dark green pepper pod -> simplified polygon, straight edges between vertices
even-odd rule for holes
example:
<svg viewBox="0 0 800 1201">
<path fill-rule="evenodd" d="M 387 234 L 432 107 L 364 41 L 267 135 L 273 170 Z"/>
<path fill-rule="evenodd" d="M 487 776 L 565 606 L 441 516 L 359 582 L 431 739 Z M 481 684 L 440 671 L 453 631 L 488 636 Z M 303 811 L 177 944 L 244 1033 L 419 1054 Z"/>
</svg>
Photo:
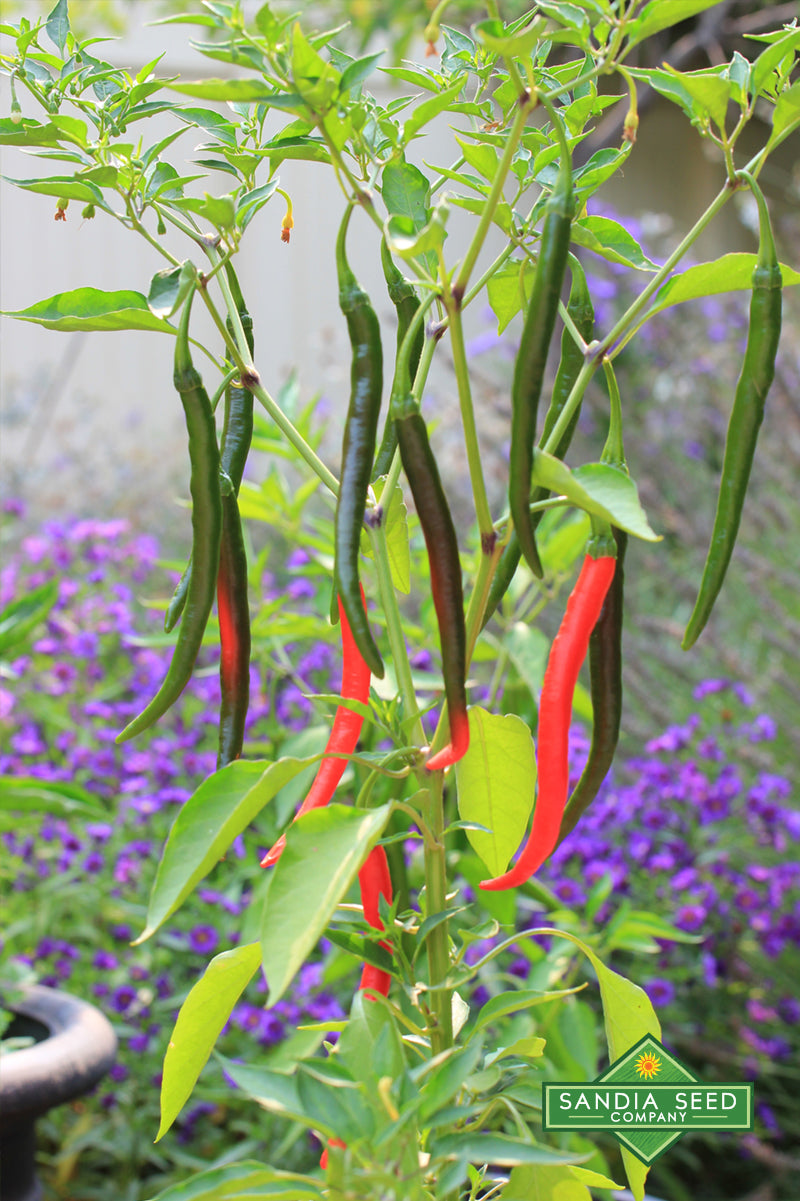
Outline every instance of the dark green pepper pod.
<svg viewBox="0 0 800 1201">
<path fill-rule="evenodd" d="M 219 482 L 220 460 L 213 412 L 200 375 L 192 365 L 188 336 L 192 294 L 186 302 L 175 344 L 174 380 L 184 411 L 188 434 L 191 466 L 190 489 L 192 500 L 192 570 L 187 592 L 185 610 L 170 668 L 158 692 L 142 713 L 132 720 L 117 737 L 117 742 L 125 741 L 153 725 L 174 703 L 190 679 L 201 644 L 215 595 L 219 561 L 222 524 L 222 506 Z"/>
<path fill-rule="evenodd" d="M 351 393 L 344 434 L 340 485 L 335 517 L 335 584 L 358 648 L 373 675 L 383 678 L 384 668 L 380 654 L 371 632 L 361 595 L 359 572 L 360 541 L 366 507 L 367 491 L 371 481 L 382 389 L 382 352 L 379 323 L 367 295 L 360 287 L 347 261 L 345 243 L 352 206 L 348 206 L 335 246 L 340 308 L 346 319 L 351 345 Z"/>
<path fill-rule="evenodd" d="M 734 549 L 760 428 L 764 414 L 766 397 L 773 379 L 782 321 L 782 278 L 767 206 L 761 190 L 752 178 L 745 176 L 757 200 L 759 215 L 759 248 L 757 261 L 753 274 L 747 343 L 728 428 L 715 520 L 698 596 L 681 644 L 684 650 L 693 645 L 706 625 L 723 582 Z"/>
<path fill-rule="evenodd" d="M 395 357 L 399 356 L 403 340 L 420 305 L 420 300 L 413 285 L 404 277 L 395 264 L 384 238 L 381 242 L 381 260 L 390 298 L 397 312 L 398 322 Z M 388 472 L 397 446 L 397 438 L 391 411 L 387 416 L 382 438 L 373 467 L 372 478 L 376 479 Z M 410 352 L 409 369 L 411 384 L 415 378 L 425 339 L 424 327 L 420 325 Z"/>
</svg>

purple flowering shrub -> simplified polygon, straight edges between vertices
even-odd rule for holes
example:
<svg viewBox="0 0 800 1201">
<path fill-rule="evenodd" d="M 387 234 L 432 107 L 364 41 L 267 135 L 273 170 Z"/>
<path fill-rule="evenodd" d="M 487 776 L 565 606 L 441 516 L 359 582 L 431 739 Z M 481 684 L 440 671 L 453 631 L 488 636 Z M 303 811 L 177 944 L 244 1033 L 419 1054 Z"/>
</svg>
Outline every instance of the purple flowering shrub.
<svg viewBox="0 0 800 1201">
<path fill-rule="evenodd" d="M 121 1045 L 117 1064 L 92 1096 L 41 1121 L 41 1130 L 67 1152 L 74 1137 L 94 1150 L 81 1156 L 79 1171 L 117 1182 L 148 1179 L 148 1195 L 167 1181 L 177 1159 L 189 1152 L 209 1161 L 243 1138 L 251 1151 L 269 1157 L 264 1137 L 279 1127 L 240 1102 L 213 1067 L 175 1128 L 155 1147 L 159 1076 L 167 1039 L 182 1001 L 213 955 L 237 943 L 248 899 L 265 877 L 257 863 L 278 828 L 270 815 L 238 841 L 207 887 L 200 887 L 161 933 L 137 948 L 129 944 L 143 928 L 147 895 L 163 843 L 180 806 L 215 767 L 219 692 L 215 657 L 211 651 L 174 709 L 143 737 L 117 747 L 114 736 L 158 687 L 171 652 L 160 637 L 144 637 L 139 596 L 163 588 L 163 572 L 155 573 L 158 546 L 152 537 L 130 534 L 126 522 L 68 521 L 50 522 L 21 541 L 17 554 L 8 557 L 0 581 L 0 607 L 51 578 L 58 579 L 57 603 L 0 682 L 0 774 L 81 785 L 108 808 L 101 821 L 45 816 L 35 823 L 3 824 L 4 919 L 0 933 L 0 984 L 30 979 L 92 999 L 113 1022 Z M 250 735 L 264 753 L 277 751 L 274 741 L 308 729 L 312 706 L 302 693 L 331 691 L 334 652 L 320 645 L 300 652 L 284 646 L 282 670 L 266 655 L 252 665 Z M 266 1012 L 263 981 L 247 991 L 234 1012 L 219 1049 L 232 1059 L 264 1058 L 303 1022 L 323 1022 L 344 1017 L 343 1005 L 323 980 L 323 963 L 309 963 L 300 973 L 290 997 Z M 294 590 L 287 586 L 298 610 L 307 602 L 304 584 Z M 294 802 L 290 796 L 276 803 L 282 821 Z M 353 985 L 349 978 L 340 989 L 344 999 Z M 92 1116 L 91 1136 L 87 1136 L 85 1113 Z M 312 1149 L 301 1147 L 308 1163 Z"/>
<path fill-rule="evenodd" d="M 242 1154 L 260 1153 L 283 1129 L 237 1096 L 212 1064 L 174 1130 L 154 1148 L 159 1073 L 168 1035 L 181 1001 L 213 955 L 247 938 L 248 905 L 266 882 L 257 861 L 308 785 L 299 777 L 236 843 L 231 853 L 154 938 L 136 948 L 129 943 L 143 927 L 147 894 L 160 849 L 179 807 L 215 766 L 218 692 L 214 640 L 179 704 L 142 738 L 116 747 L 114 736 L 158 686 L 169 654 L 157 614 L 141 619 L 140 597 L 167 592 L 154 538 L 132 535 L 124 522 L 54 521 L 21 541 L 0 579 L 0 605 L 51 578 L 58 579 L 58 601 L 0 687 L 1 773 L 81 785 L 108 806 L 102 821 L 44 816 L 37 825 L 5 830 L 3 863 L 9 888 L 0 973 L 6 980 L 30 975 L 93 999 L 112 1018 L 120 1038 L 120 1061 L 93 1096 L 41 1122 L 50 1149 L 90 1146 L 75 1162 L 84 1196 L 103 1195 L 101 1180 L 147 1180 L 148 1195 L 169 1181 L 187 1155 L 209 1163 L 239 1142 Z M 540 875 L 537 900 L 520 899 L 517 926 L 560 925 L 595 940 L 622 971 L 643 982 L 663 1020 L 665 1040 L 704 1080 L 758 1078 L 756 1147 L 784 1140 L 794 1132 L 790 1066 L 798 1051 L 799 983 L 791 965 L 800 937 L 800 824 L 787 779 L 771 771 L 767 746 L 776 729 L 742 687 L 710 680 L 696 692 L 698 713 L 654 739 L 607 780 L 597 800 Z M 265 575 L 257 629 L 280 627 L 283 637 L 261 632 L 255 642 L 247 753 L 274 757 L 308 740 L 324 742 L 326 716 L 316 721 L 308 693 L 337 690 L 338 649 L 321 638 L 322 583 L 313 561 L 299 548 L 286 557 L 280 580 Z M 302 1023 L 336 1022 L 349 1006 L 356 960 L 326 944 L 322 958 L 303 967 L 289 998 L 265 1011 L 263 984 L 249 989 L 233 1014 L 219 1049 L 229 1058 L 266 1063 Z M 525 943 L 481 974 L 469 1001 L 481 1004 L 503 981 L 536 988 L 537 946 Z M 510 675 L 503 704 L 534 719 L 527 690 Z M 575 1068 L 567 1025 L 563 1039 L 550 1032 L 551 1061 Z M 588 746 L 578 725 L 572 736 L 572 768 L 576 779 Z M 589 1027 L 600 1024 L 588 993 L 573 1009 Z M 413 840 L 407 853 L 411 889 L 422 884 Z M 487 938 L 471 944 L 465 959 L 474 963 L 493 943 Z M 432 668 L 430 653 L 419 649 L 412 658 L 417 673 Z M 301 634 L 287 642 L 286 596 Z M 304 1142 L 294 1151 L 307 1166 L 316 1153 Z M 675 1165 L 693 1144 L 686 1138 L 671 1156 Z M 691 941 L 664 938 L 670 922 Z M 662 918 L 650 928 L 640 923 L 642 910 Z M 581 1070 L 595 1074 L 591 1054 Z"/>
</svg>

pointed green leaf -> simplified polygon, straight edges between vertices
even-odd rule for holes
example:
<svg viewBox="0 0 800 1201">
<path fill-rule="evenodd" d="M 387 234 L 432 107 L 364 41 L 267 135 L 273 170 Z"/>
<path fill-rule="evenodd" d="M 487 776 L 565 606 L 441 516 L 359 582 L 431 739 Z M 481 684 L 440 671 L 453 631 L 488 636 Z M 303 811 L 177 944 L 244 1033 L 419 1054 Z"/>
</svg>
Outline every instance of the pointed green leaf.
<svg viewBox="0 0 800 1201">
<path fill-rule="evenodd" d="M 13 122 L 11 117 L 0 119 L 0 145 L 57 146 L 62 138 L 57 126 L 51 122 L 41 123 L 25 117 L 18 123 Z"/>
<path fill-rule="evenodd" d="M 549 641 L 540 629 L 525 622 L 517 622 L 503 635 L 503 645 L 523 682 L 528 688 L 533 698 L 537 699 L 542 686 L 550 645 Z"/>
<path fill-rule="evenodd" d="M 519 1164 L 535 1164 L 539 1165 L 568 1164 L 582 1161 L 585 1157 L 555 1150 L 532 1143 L 524 1142 L 502 1134 L 463 1133 L 459 1132 L 446 1135 L 433 1141 L 429 1149 L 433 1158 L 441 1157 L 481 1165 L 489 1163 L 504 1166 L 513 1166 Z"/>
<path fill-rule="evenodd" d="M 151 892 L 145 929 L 136 941 L 137 945 L 152 935 L 181 904 L 197 884 L 220 860 L 236 837 L 251 823 L 261 810 L 287 782 L 315 760 L 315 756 L 302 759 L 284 758 L 265 766 L 264 762 L 237 760 L 205 780 L 180 810 L 165 845 Z"/>
<path fill-rule="evenodd" d="M 57 579 L 50 579 L 17 599 L 8 603 L 0 612 L 0 656 L 7 654 L 9 650 L 21 644 L 27 637 L 47 616 L 58 599 L 59 585 Z"/>
<path fill-rule="evenodd" d="M 436 1112 L 453 1100 L 465 1082 L 476 1070 L 483 1054 L 483 1038 L 479 1036 L 470 1040 L 465 1046 L 452 1048 L 452 1053 L 426 1076 L 421 1088 L 422 1100 L 419 1112 L 420 1120 L 423 1124 L 431 1120 Z"/>
<path fill-rule="evenodd" d="M 522 309 L 525 296 L 528 292 L 534 269 L 527 258 L 524 262 L 510 258 L 490 279 L 487 286 L 489 304 L 498 320 L 498 334 L 502 334 L 515 315 Z"/>
<path fill-rule="evenodd" d="M 38 816 L 44 812 L 66 817 L 77 815 L 90 819 L 108 815 L 105 806 L 93 795 L 78 785 L 72 783 L 48 781 L 36 777 L 10 776 L 2 775 L 0 779 L 0 794 L 2 798 L 2 810 L 14 813 L 30 812 Z"/>
<path fill-rule="evenodd" d="M 410 557 L 407 512 L 403 499 L 402 488 L 396 484 L 392 497 L 387 506 L 383 498 L 385 477 L 374 482 L 373 489 L 383 511 L 382 526 L 385 532 L 386 545 L 393 585 L 402 593 L 406 595 L 410 593 Z M 361 551 L 369 558 L 373 557 L 369 533 L 364 529 L 361 539 Z"/>
<path fill-rule="evenodd" d="M 151 312 L 146 299 L 141 293 L 130 291 L 108 292 L 88 287 L 58 294 L 22 310 L 1 312 L 4 315 L 39 324 L 46 328 L 67 332 L 80 330 L 109 331 L 128 329 L 155 330 L 175 334 L 177 330 Z"/>
<path fill-rule="evenodd" d="M 460 819 L 487 827 L 492 833 L 470 828 L 466 830 L 468 840 L 493 877 L 502 874 L 523 838 L 529 817 L 533 809 L 536 775 L 536 756 L 529 729 L 522 719 L 514 715 L 499 716 L 473 705 L 469 712 L 470 738 L 469 750 L 455 766 Z"/>
<path fill-rule="evenodd" d="M 403 144 L 407 145 L 425 125 L 431 121 L 441 112 L 449 108 L 452 102 L 456 100 L 466 84 L 466 75 L 460 77 L 456 83 L 446 91 L 420 103 L 405 122 L 403 130 Z"/>
<path fill-rule="evenodd" d="M 234 223 L 236 211 L 234 198 L 232 194 L 227 194 L 216 198 L 204 192 L 204 199 L 190 198 L 181 198 L 174 201 L 175 207 L 192 212 L 202 217 L 212 225 L 222 230 L 229 229 Z"/>
<path fill-rule="evenodd" d="M 406 1066 L 406 1056 L 402 1040 L 391 1012 L 387 1006 L 372 999 L 366 1000 L 363 990 L 358 989 L 354 997 L 349 1020 L 337 1043 L 337 1056 L 355 1079 L 373 1088 L 382 1077 L 399 1078 Z"/>
<path fill-rule="evenodd" d="M 174 314 L 186 298 L 192 288 L 197 277 L 197 269 L 191 261 L 187 260 L 173 268 L 167 268 L 157 273 L 151 280 L 148 296 L 148 303 L 151 309 L 157 316 L 166 318 Z"/>
<path fill-rule="evenodd" d="M 566 495 L 573 504 L 644 540 L 659 541 L 661 536 L 654 533 L 649 524 L 638 497 L 638 490 L 633 480 L 623 470 L 601 463 L 589 463 L 571 471 L 565 464 L 551 455 L 536 449 L 534 456 L 533 483 L 547 488 L 554 493 Z"/>
<path fill-rule="evenodd" d="M 384 232 L 389 250 L 403 258 L 414 258 L 431 251 L 437 251 L 442 245 L 447 235 L 445 227 L 449 213 L 446 203 L 442 202 L 435 207 L 430 219 L 422 229 L 416 229 L 412 220 L 408 217 L 390 216 L 384 226 Z"/>
<path fill-rule="evenodd" d="M 482 21 L 473 26 L 473 31 L 484 45 L 495 54 L 512 57 L 528 55 L 543 37 L 544 31 L 544 22 L 538 21 L 531 24 L 517 32 L 505 29 L 501 20 L 493 17 Z"/>
<path fill-rule="evenodd" d="M 236 125 L 223 115 L 215 111 L 198 107 L 177 107 L 174 112 L 178 119 L 192 125 L 200 127 L 226 145 L 235 147 L 237 143 Z"/>
<path fill-rule="evenodd" d="M 590 216 L 573 222 L 571 233 L 571 241 L 583 246 L 611 262 L 616 262 L 646 271 L 655 271 L 658 267 L 644 253 L 641 247 L 621 224 L 609 218 L 596 216 Z"/>
<path fill-rule="evenodd" d="M 59 50 L 63 54 L 70 28 L 68 10 L 68 0 L 57 0 L 56 5 L 49 14 L 46 21 L 46 30 L 49 37 Z"/>
<path fill-rule="evenodd" d="M 428 218 L 428 206 L 430 190 L 430 182 L 418 167 L 402 159 L 390 161 L 385 168 L 382 177 L 382 196 L 389 215 L 409 218 L 415 230 L 422 230 Z"/>
<path fill-rule="evenodd" d="M 311 1178 L 270 1168 L 253 1159 L 225 1164 L 197 1173 L 170 1186 L 155 1197 L 151 1201 L 234 1201 L 238 1198 L 255 1201 L 323 1201 L 323 1194 Z"/>
<path fill-rule="evenodd" d="M 286 833 L 286 848 L 273 870 L 273 878 L 266 898 L 262 929 L 263 966 L 269 989 L 270 1004 L 274 1005 L 282 996 L 330 921 L 336 907 L 356 878 L 361 865 L 383 831 L 390 813 L 389 805 L 373 810 L 360 810 L 334 803 L 323 809 L 312 810 L 290 825 Z"/>
<path fill-rule="evenodd" d="M 283 1072 L 261 1067 L 252 1067 L 235 1063 L 218 1054 L 215 1057 L 223 1069 L 234 1081 L 239 1089 L 254 1100 L 271 1114 L 299 1122 L 311 1128 L 314 1123 L 305 1113 L 300 1099 L 295 1075 L 289 1075 Z"/>
<path fill-rule="evenodd" d="M 103 198 L 101 190 L 89 182 L 84 182 L 71 176 L 67 177 L 54 177 L 39 179 L 16 179 L 4 176 L 5 181 L 25 190 L 64 199 L 99 204 L 103 204 Z"/>
<path fill-rule="evenodd" d="M 263 81 L 255 79 L 212 79 L 193 81 L 183 81 L 168 84 L 170 90 L 200 99 L 215 101 L 229 101 L 241 103 L 269 101 L 275 94 L 274 89 Z"/>
<path fill-rule="evenodd" d="M 516 1013 L 535 1006 L 564 998 L 582 990 L 583 984 L 569 989 L 547 991 L 524 989 L 507 991 L 492 998 L 482 1006 L 479 1012 L 473 1032 L 474 1034 L 511 1013 Z"/>
<path fill-rule="evenodd" d="M 773 115 L 772 131 L 766 147 L 767 153 L 783 142 L 788 135 L 800 125 L 800 81 L 798 81 L 780 93 Z"/>
<path fill-rule="evenodd" d="M 200 979 L 190 991 L 179 1012 L 168 1046 L 164 1061 L 160 1101 L 161 1119 L 156 1142 L 167 1132 L 190 1095 L 221 1031 L 243 991 L 257 971 L 260 961 L 260 947 L 255 943 L 238 947 L 215 956 Z"/>
<path fill-rule="evenodd" d="M 738 290 L 749 290 L 752 286 L 752 274 L 757 262 L 756 254 L 737 252 L 727 254 L 716 260 L 697 264 L 670 278 L 657 292 L 652 307 L 648 313 L 648 318 L 665 309 L 677 304 L 711 295 Z M 781 264 L 781 271 L 784 288 L 800 283 L 800 273 L 785 264 Z"/>
<path fill-rule="evenodd" d="M 650 0 L 635 19 L 626 25 L 626 44 L 631 47 L 654 34 L 660 31 L 700 13 L 713 6 L 718 0 Z"/>
<path fill-rule="evenodd" d="M 344 94 L 360 85 L 374 70 L 378 61 L 383 56 L 384 50 L 380 52 L 366 56 L 349 63 L 343 72 L 340 83 L 340 93 Z"/>
</svg>

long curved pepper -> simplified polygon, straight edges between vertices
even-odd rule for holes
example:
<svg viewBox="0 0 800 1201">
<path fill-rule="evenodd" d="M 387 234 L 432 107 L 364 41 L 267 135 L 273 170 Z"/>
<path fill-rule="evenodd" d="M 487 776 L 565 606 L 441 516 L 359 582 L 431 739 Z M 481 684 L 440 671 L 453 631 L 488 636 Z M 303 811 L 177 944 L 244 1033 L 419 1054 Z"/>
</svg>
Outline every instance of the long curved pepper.
<svg viewBox="0 0 800 1201">
<path fill-rule="evenodd" d="M 353 636 L 341 598 L 337 598 L 339 611 L 343 658 L 342 677 L 340 691 L 343 698 L 368 703 L 370 687 L 370 670 L 363 658 Z M 330 801 L 346 769 L 347 761 L 344 757 L 322 759 L 311 788 L 293 820 L 314 808 L 326 806 Z M 338 707 L 333 726 L 324 754 L 350 755 L 355 751 L 363 724 L 363 715 L 344 707 Z M 262 867 L 272 866 L 278 861 L 285 847 L 285 834 L 281 836 L 260 862 Z M 363 603 L 363 588 L 361 594 Z"/>
<path fill-rule="evenodd" d="M 568 739 L 574 692 L 581 666 L 587 653 L 590 636 L 599 618 L 605 598 L 615 574 L 616 560 L 613 554 L 595 558 L 587 554 L 573 592 L 568 601 L 565 615 L 550 651 L 540 699 L 538 734 L 538 792 L 531 829 L 524 848 L 514 866 L 501 876 L 481 882 L 480 887 L 486 890 L 501 890 L 517 886 L 525 882 L 534 874 L 555 848 L 567 799 L 569 782 Z"/>
<path fill-rule="evenodd" d="M 362 655 L 373 674 L 380 678 L 384 676 L 384 667 L 361 600 L 359 578 L 360 541 L 366 506 L 368 488 L 371 481 L 382 390 L 382 352 L 379 323 L 366 293 L 360 287 L 346 259 L 346 234 L 352 206 L 348 206 L 335 246 L 340 308 L 346 319 L 352 351 L 350 400 L 344 432 L 340 485 L 335 514 L 335 585 Z"/>
<path fill-rule="evenodd" d="M 538 406 L 568 257 L 573 203 L 572 192 L 572 170 L 568 144 L 560 120 L 551 113 L 561 146 L 561 158 L 556 184 L 548 201 L 540 240 L 539 257 L 514 369 L 512 384 L 512 419 L 509 470 L 509 507 L 521 550 L 534 574 L 542 579 L 543 571 L 536 544 L 530 510 L 530 498 L 534 443 Z"/>
</svg>

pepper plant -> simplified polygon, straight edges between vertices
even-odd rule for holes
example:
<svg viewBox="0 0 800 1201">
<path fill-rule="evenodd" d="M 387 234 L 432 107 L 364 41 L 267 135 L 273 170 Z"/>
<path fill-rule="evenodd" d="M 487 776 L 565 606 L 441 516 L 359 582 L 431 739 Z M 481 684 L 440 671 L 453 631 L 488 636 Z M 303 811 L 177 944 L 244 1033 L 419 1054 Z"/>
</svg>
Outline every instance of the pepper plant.
<svg viewBox="0 0 800 1201">
<path fill-rule="evenodd" d="M 778 262 L 759 178 L 769 155 L 800 126 L 800 83 L 793 82 L 800 31 L 789 25 L 753 40 L 754 55 L 694 73 L 629 66 L 632 52 L 653 35 L 712 6 L 705 0 L 549 0 L 507 24 L 495 0 L 469 32 L 442 25 L 447 0 L 418 19 L 429 50 L 423 62 L 383 68 L 379 53 L 354 58 L 337 44 L 338 31 L 321 32 L 264 4 L 248 22 L 238 1 L 216 0 L 166 19 L 202 29 L 198 52 L 231 68 L 225 79 L 159 79 L 157 59 L 133 75 L 94 56 L 96 38 L 78 42 L 70 30 L 67 0 L 59 0 L 46 20 L 0 26 L 12 100 L 0 142 L 64 164 L 61 173 L 11 181 L 56 200 L 55 219 L 67 222 L 69 206 L 116 221 L 146 241 L 157 267 L 147 291 L 77 288 L 9 314 L 57 330 L 145 329 L 175 338 L 175 385 L 186 416 L 191 467 L 192 555 L 165 622 L 179 625 L 173 662 L 157 695 L 118 735 L 129 739 L 156 722 L 187 684 L 216 595 L 219 619 L 222 698 L 218 768 L 183 805 L 164 848 L 139 943 L 160 929 L 279 791 L 317 761 L 316 780 L 294 820 L 264 857 L 264 872 L 235 945 L 214 957 L 182 1005 L 164 1061 L 159 1138 L 176 1120 L 248 981 L 262 970 L 274 1006 L 323 935 L 366 964 L 348 1021 L 303 1031 L 280 1065 L 222 1063 L 230 1078 L 264 1107 L 315 1133 L 324 1145 L 319 1175 L 298 1175 L 249 1161 L 228 1161 L 162 1196 L 432 1199 L 570 1197 L 614 1187 L 604 1160 L 582 1141 L 542 1135 L 538 1080 L 559 1075 L 547 1036 L 587 964 L 599 983 L 611 1061 L 660 1025 L 645 992 L 602 962 L 602 935 L 570 926 L 514 928 L 513 898 L 535 909 L 538 870 L 590 805 L 613 759 L 620 723 L 622 559 L 627 538 L 655 540 L 625 458 L 615 361 L 652 315 L 683 301 L 733 289 L 752 290 L 750 331 L 729 428 L 712 546 L 685 644 L 700 635 L 728 568 L 778 344 L 781 290 L 800 276 Z M 252 492 L 243 479 L 257 400 L 307 476 L 335 499 L 333 518 L 317 540 L 319 561 L 330 567 L 331 618 L 340 628 L 344 675 L 325 755 L 253 760 L 243 744 L 250 639 L 247 562 L 240 521 Z M 340 468 L 327 464 L 270 392 L 271 366 L 260 359 L 235 266 L 280 204 L 282 241 L 290 240 L 293 207 L 276 174 L 287 157 L 327 170 L 344 215 L 335 247 L 340 304 L 352 347 L 351 391 Z M 591 214 L 595 195 L 635 149 L 641 83 L 666 96 L 718 150 L 720 191 L 661 267 L 650 261 L 620 222 Z M 526 596 L 585 556 L 544 670 L 537 726 L 468 703 L 470 663 Z M 490 508 L 463 327 L 464 309 L 487 297 L 502 330 L 521 313 L 522 331 L 508 405 L 511 443 L 507 513 Z M 433 358 L 451 355 L 475 514 L 474 530 L 457 529 L 420 405 Z M 399 594 L 407 587 L 408 501 L 412 499 L 426 544 L 441 655 L 443 705 L 432 711 L 410 666 Z M 679 269 L 700 234 L 740 189 L 750 189 L 759 208 L 759 250 Z M 641 271 L 642 290 L 609 329 L 596 328 L 582 263 L 591 255 Z M 379 256 L 398 319 L 393 373 L 383 370 L 389 336 L 348 264 L 347 241 L 355 236 Z M 570 798 L 567 737 L 579 671 L 589 653 L 594 732 L 585 774 Z M 503 987 L 474 1013 L 462 998 L 471 980 L 515 942 L 533 965 L 528 989 Z M 569 464 L 571 439 L 587 387 L 600 371 L 608 399 L 606 430 L 591 462 Z M 592 121 L 613 104 L 625 108 L 623 141 L 575 164 Z M 447 852 L 467 838 L 484 870 L 471 893 L 452 892 Z M 430 168 L 418 144 L 438 117 L 456 125 L 454 159 Z M 208 389 L 192 359 L 192 301 L 205 306 L 219 334 L 219 353 L 200 345 Z M 738 143 L 757 106 L 772 113 L 758 152 L 743 163 Z M 455 205 L 475 218 L 464 252 L 450 253 L 446 220 Z M 405 876 L 405 846 L 422 847 L 425 888 L 413 896 Z M 635 1197 L 644 1196 L 645 1166 L 623 1149 L 624 1169 Z M 367 90 L 368 77 L 381 71 L 401 92 L 385 104 Z M 176 126 L 155 143 L 147 135 L 147 118 L 169 111 Z M 205 140 L 188 170 L 176 142 L 197 129 Z M 229 191 L 197 195 L 208 172 L 226 174 Z M 489 231 L 500 232 L 504 248 L 478 273 Z M 162 240 L 170 228 L 186 240 L 182 259 Z M 680 936 L 664 921 L 658 937 Z"/>
</svg>

